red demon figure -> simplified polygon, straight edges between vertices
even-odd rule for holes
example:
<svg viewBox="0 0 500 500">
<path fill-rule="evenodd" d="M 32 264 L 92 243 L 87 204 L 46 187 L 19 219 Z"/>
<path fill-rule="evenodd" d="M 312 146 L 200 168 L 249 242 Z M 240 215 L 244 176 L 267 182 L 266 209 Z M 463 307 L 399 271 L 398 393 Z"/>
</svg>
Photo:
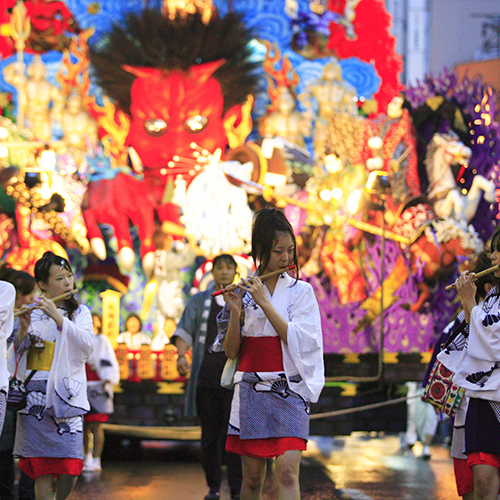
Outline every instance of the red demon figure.
<svg viewBox="0 0 500 500">
<path fill-rule="evenodd" d="M 257 82 L 256 65 L 250 59 L 250 34 L 237 15 L 230 13 L 223 18 L 215 16 L 205 25 L 200 14 L 193 14 L 171 20 L 151 9 L 139 15 L 130 15 L 124 28 L 115 25 L 106 38 L 90 48 L 90 58 L 97 82 L 120 109 L 130 117 L 130 127 L 126 143 L 134 170 L 143 174 L 143 180 L 121 173 L 112 180 L 102 180 L 89 185 L 87 204 L 84 213 L 90 240 L 95 253 L 102 256 L 104 247 L 98 224 L 108 224 L 113 227 L 118 243 L 118 256 L 122 263 L 130 262 L 133 257 L 129 226 L 130 221 L 138 227 L 144 266 L 154 250 L 152 239 L 156 219 L 163 223 L 169 211 L 167 189 L 180 174 L 188 183 L 199 171 L 199 154 L 210 155 L 220 150 L 223 158 L 228 145 L 235 147 L 241 145 L 249 131 L 251 97 Z"/>
</svg>

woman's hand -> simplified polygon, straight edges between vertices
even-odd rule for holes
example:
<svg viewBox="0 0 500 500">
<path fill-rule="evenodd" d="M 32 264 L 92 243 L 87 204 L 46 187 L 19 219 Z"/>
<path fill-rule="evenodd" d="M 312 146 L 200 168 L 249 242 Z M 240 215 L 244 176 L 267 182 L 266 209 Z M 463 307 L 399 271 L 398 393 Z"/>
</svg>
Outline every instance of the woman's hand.
<svg viewBox="0 0 500 500">
<path fill-rule="evenodd" d="M 19 345 L 25 337 L 28 331 L 28 329 L 31 323 L 31 313 L 34 308 L 30 305 L 24 305 L 15 313 L 19 313 L 19 329 L 17 335 L 18 341 Z"/>
<path fill-rule="evenodd" d="M 34 302 L 35 306 L 34 307 L 43 311 L 48 317 L 53 319 L 56 323 L 58 328 L 62 327 L 64 317 L 59 311 L 53 300 L 49 298 L 44 296 L 39 296 Z"/>
<path fill-rule="evenodd" d="M 457 292 L 462 300 L 470 300 L 472 297 L 475 301 L 475 296 L 477 291 L 477 287 L 475 283 L 476 279 L 476 274 L 466 270 L 460 274 L 459 278 L 455 281 L 454 286 Z"/>
<path fill-rule="evenodd" d="M 238 288 L 227 292 L 223 294 L 223 298 L 229 309 L 232 314 L 239 315 L 241 312 L 242 302 L 241 298 L 242 292 L 237 289 L 241 286 L 238 286 Z"/>
<path fill-rule="evenodd" d="M 465 315 L 466 322 L 470 322 L 470 315 L 472 308 L 476 306 L 477 304 L 475 297 L 477 291 L 477 287 L 475 283 L 477 279 L 475 273 L 472 273 L 467 270 L 462 272 L 458 279 L 455 281 L 454 286 L 461 299 Z"/>
<path fill-rule="evenodd" d="M 265 292 L 265 285 L 258 276 L 254 276 L 251 280 L 242 280 L 242 283 L 238 286 L 243 290 L 245 290 L 251 294 L 254 302 L 262 308 L 266 304 L 269 302 L 269 301 Z"/>
<path fill-rule="evenodd" d="M 20 315 L 18 316 L 19 320 L 19 326 L 20 330 L 27 331 L 27 330 L 31 323 L 31 314 L 32 308 L 29 309 L 29 310 L 24 313 L 22 313 L 22 308 L 20 311 Z"/>
<path fill-rule="evenodd" d="M 110 381 L 104 381 L 104 390 L 108 395 L 110 398 L 113 397 L 113 383 Z"/>
</svg>

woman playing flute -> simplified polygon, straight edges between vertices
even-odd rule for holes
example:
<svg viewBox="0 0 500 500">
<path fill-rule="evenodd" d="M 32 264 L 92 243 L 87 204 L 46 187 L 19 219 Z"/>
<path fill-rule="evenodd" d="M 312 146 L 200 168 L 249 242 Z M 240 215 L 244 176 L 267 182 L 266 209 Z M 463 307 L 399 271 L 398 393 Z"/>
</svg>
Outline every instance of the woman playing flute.
<svg viewBox="0 0 500 500">
<path fill-rule="evenodd" d="M 455 283 L 455 287 L 460 297 L 463 307 L 465 320 L 469 325 L 469 335 L 463 354 L 457 361 L 453 382 L 466 389 L 469 400 L 465 422 L 465 452 L 468 466 L 472 469 L 474 484 L 474 500 L 496 500 L 500 489 L 500 335 L 500 271 L 493 272 L 495 286 L 479 304 L 476 299 L 477 283 L 477 275 L 464 271 Z M 500 264 L 500 231 L 497 230 L 491 241 L 491 263 L 495 265 Z"/>
<path fill-rule="evenodd" d="M 70 494 L 83 467 L 83 415 L 89 411 L 85 365 L 93 350 L 93 328 L 91 314 L 87 307 L 79 304 L 73 296 L 67 299 L 51 300 L 74 289 L 74 276 L 68 260 L 47 251 L 35 266 L 35 279 L 43 294 L 35 302 L 35 308 L 26 308 L 24 314 L 30 315 L 31 321 L 27 331 L 20 330 L 15 340 L 15 356 L 11 357 L 17 366 L 17 375 L 22 381 L 34 373 L 27 386 L 28 400 L 26 408 L 18 412 L 14 454 L 20 458 L 19 467 L 35 481 L 35 493 L 37 500 L 63 500 Z"/>
<path fill-rule="evenodd" d="M 306 449 L 309 430 L 310 402 L 316 402 L 324 385 L 324 372 L 321 321 L 318 306 L 312 287 L 307 283 L 293 278 L 286 273 L 277 274 L 263 281 L 258 277 L 293 264 L 298 271 L 296 243 L 292 227 L 281 210 L 265 207 L 255 214 L 252 229 L 252 255 L 258 274 L 251 280 L 243 280 L 236 289 L 224 294 L 225 306 L 218 318 L 219 336 L 213 347 L 216 351 L 223 339 L 223 347 L 229 359 L 239 357 L 239 366 L 234 379 L 235 383 L 226 450 L 242 455 L 243 482 L 241 492 L 241 500 L 261 500 L 267 462 L 268 458 L 276 458 L 276 473 L 279 499 L 296 500 L 300 498 L 298 477 L 302 449 Z"/>
</svg>

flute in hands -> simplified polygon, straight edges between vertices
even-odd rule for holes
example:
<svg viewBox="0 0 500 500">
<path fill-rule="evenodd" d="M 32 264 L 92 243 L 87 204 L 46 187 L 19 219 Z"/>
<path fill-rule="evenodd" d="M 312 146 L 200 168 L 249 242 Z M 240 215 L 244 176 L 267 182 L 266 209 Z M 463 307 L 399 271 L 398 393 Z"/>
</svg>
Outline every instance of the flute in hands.
<svg viewBox="0 0 500 500">
<path fill-rule="evenodd" d="M 295 265 L 291 265 L 291 266 L 268 273 L 258 276 L 262 281 L 270 277 L 295 269 Z M 220 295 L 236 289 L 240 284 L 231 284 L 224 288 L 213 292 L 211 295 L 212 297 Z M 253 277 L 249 277 L 248 280 L 251 281 Z"/>
<path fill-rule="evenodd" d="M 66 300 L 73 296 L 74 294 L 78 292 L 78 288 L 73 290 L 65 293 L 50 299 L 56 302 L 60 300 Z M 15 312 L 14 313 L 14 317 L 17 317 L 28 312 L 30 312 L 37 307 L 37 303 L 33 303 Z"/>
<path fill-rule="evenodd" d="M 486 269 L 477 273 L 474 273 L 476 278 L 480 278 L 481 277 L 497 271 L 500 269 L 500 264 L 499 264 Z M 456 283 L 453 283 L 446 286 L 445 291 L 449 291 L 454 288 L 455 284 Z"/>
</svg>

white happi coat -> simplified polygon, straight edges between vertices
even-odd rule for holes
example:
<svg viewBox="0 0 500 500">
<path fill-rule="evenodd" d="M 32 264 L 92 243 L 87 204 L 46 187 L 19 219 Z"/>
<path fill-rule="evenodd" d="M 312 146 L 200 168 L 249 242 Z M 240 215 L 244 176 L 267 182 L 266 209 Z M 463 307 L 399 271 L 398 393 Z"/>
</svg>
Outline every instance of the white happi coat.
<svg viewBox="0 0 500 500">
<path fill-rule="evenodd" d="M 9 376 L 7 365 L 7 338 L 11 335 L 14 322 L 13 312 L 15 303 L 16 293 L 14 286 L 8 282 L 0 281 L 0 392 L 5 399 L 8 392 Z M 0 408 L 0 434 L 2 429 L 5 413 L 1 403 Z"/>
<path fill-rule="evenodd" d="M 87 382 L 85 365 L 93 350 L 93 324 L 90 310 L 84 305 L 80 305 L 74 314 L 72 322 L 66 315 L 66 311 L 59 309 L 64 318 L 61 331 L 58 330 L 55 321 L 47 316 L 41 310 L 34 310 L 31 314 L 31 326 L 28 333 L 49 341 L 55 341 L 54 354 L 50 371 L 37 371 L 32 380 L 47 380 L 47 388 L 45 412 L 57 418 L 73 417 L 85 414 L 91 409 L 87 398 Z M 30 371 L 26 367 L 26 355 L 23 355 L 20 360 L 17 375 L 20 380 L 25 380 Z M 19 357 L 23 352 L 21 348 L 28 349 L 29 343 L 26 338 L 20 346 L 16 345 Z M 14 374 L 15 366 L 15 356 L 9 356 L 9 370 Z M 14 344 L 18 344 L 15 339 Z"/>
<path fill-rule="evenodd" d="M 470 318 L 469 335 L 466 348 L 458 355 L 441 353 L 437 358 L 451 370 L 455 372 L 453 379 L 454 383 L 466 389 L 466 395 L 471 397 L 500 402 L 500 300 L 499 291 L 496 286 L 486 297 L 482 303 L 472 309 Z"/>
<path fill-rule="evenodd" d="M 291 390 L 312 402 L 317 402 L 325 382 L 321 320 L 318 304 L 313 290 L 310 284 L 303 281 L 297 281 L 284 272 L 277 281 L 272 297 L 266 287 L 266 292 L 271 303 L 276 310 L 287 322 L 287 344 L 281 341 L 284 371 Z M 277 336 L 276 332 L 261 308 L 254 309 L 250 307 L 245 309 L 245 321 L 241 332 L 242 336 Z M 223 341 L 222 336 L 217 338 L 213 350 L 220 350 Z M 241 372 L 236 372 L 235 383 L 241 379 Z M 219 331 L 225 335 L 220 327 Z M 226 307 L 223 312 L 228 311 Z"/>
<path fill-rule="evenodd" d="M 108 337 L 102 333 L 93 336 L 93 351 L 88 361 L 88 363 L 97 373 L 101 381 L 109 381 L 114 384 L 118 384 L 120 379 L 119 365 L 112 345 Z M 88 384 L 90 384 L 95 381 L 89 381 Z"/>
</svg>

